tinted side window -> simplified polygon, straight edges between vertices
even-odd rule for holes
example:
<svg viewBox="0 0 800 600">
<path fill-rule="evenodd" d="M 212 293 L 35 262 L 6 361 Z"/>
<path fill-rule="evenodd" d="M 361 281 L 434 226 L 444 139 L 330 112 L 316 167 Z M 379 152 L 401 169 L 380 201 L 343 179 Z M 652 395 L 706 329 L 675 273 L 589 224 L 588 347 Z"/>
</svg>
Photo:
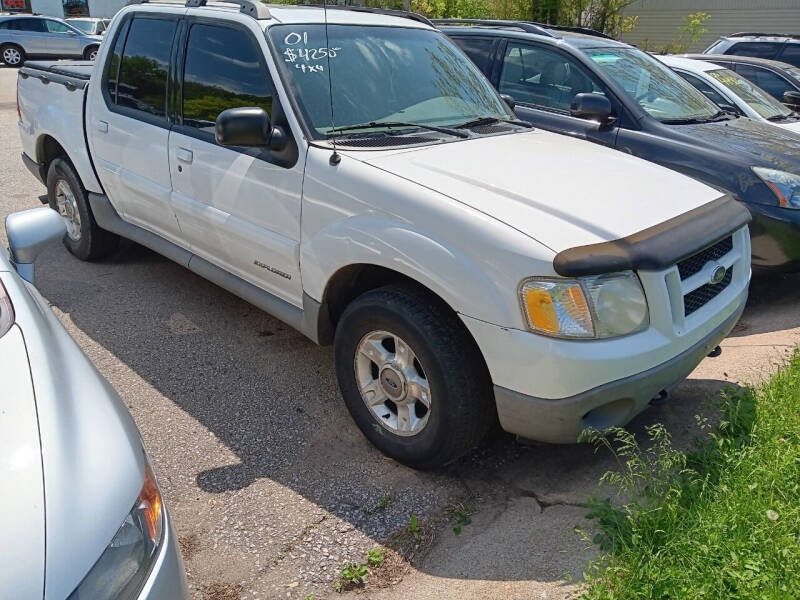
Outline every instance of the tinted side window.
<svg viewBox="0 0 800 600">
<path fill-rule="evenodd" d="M 575 94 L 586 92 L 605 93 L 577 62 L 565 55 L 542 47 L 509 42 L 506 48 L 499 86 L 499 92 L 512 96 L 517 102 L 568 112 Z"/>
<path fill-rule="evenodd" d="M 786 43 L 779 59 L 784 62 L 800 67 L 800 43 Z"/>
<path fill-rule="evenodd" d="M 226 109 L 238 107 L 261 107 L 271 115 L 272 103 L 271 79 L 261 60 L 261 51 L 250 34 L 237 29 L 195 23 L 190 30 L 187 45 L 185 62 L 182 107 L 184 124 L 213 132 L 216 117 Z"/>
<path fill-rule="evenodd" d="M 41 19 L 15 19 L 11 25 L 11 29 L 30 32 L 46 32 L 45 22 Z"/>
<path fill-rule="evenodd" d="M 113 103 L 117 103 L 117 83 L 123 48 L 125 43 L 131 20 L 127 19 L 121 26 L 118 31 L 111 57 L 109 61 L 105 77 L 107 89 L 110 98 Z"/>
<path fill-rule="evenodd" d="M 757 85 L 781 102 L 785 92 L 794 89 L 792 85 L 778 75 L 772 72 L 762 68 L 744 64 L 736 64 L 736 72 Z"/>
<path fill-rule="evenodd" d="M 774 58 L 776 55 L 781 45 L 776 43 L 744 42 L 740 42 L 735 44 L 725 52 L 727 54 L 766 58 Z"/>
<path fill-rule="evenodd" d="M 679 74 L 701 92 L 710 100 L 719 106 L 724 104 L 728 105 L 732 105 L 732 103 L 700 78 L 694 75 L 684 72 L 678 71 Z"/>
<path fill-rule="evenodd" d="M 495 40 L 490 38 L 480 38 L 472 36 L 466 36 L 462 37 L 454 37 L 453 39 L 482 72 L 488 76 L 490 73 L 492 56 L 495 45 Z"/>
<path fill-rule="evenodd" d="M 4 21 L 0 22 L 0 30 L 6 30 L 10 28 L 9 26 L 9 22 L 7 21 Z"/>
<path fill-rule="evenodd" d="M 166 115 L 166 86 L 169 62 L 177 21 L 137 16 L 131 23 L 124 48 L 119 71 L 119 84 L 117 94 L 117 104 L 162 117 Z"/>
</svg>

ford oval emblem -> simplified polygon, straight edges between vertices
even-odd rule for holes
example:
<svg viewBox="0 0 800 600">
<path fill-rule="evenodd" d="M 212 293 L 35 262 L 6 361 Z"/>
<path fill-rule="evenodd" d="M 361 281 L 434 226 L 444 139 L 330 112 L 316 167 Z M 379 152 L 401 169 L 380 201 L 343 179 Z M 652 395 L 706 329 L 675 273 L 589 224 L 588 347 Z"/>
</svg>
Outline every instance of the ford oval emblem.
<svg viewBox="0 0 800 600">
<path fill-rule="evenodd" d="M 721 283 L 724 279 L 727 273 L 726 267 L 720 265 L 716 265 L 713 269 L 709 280 L 710 284 L 715 285 Z"/>
</svg>

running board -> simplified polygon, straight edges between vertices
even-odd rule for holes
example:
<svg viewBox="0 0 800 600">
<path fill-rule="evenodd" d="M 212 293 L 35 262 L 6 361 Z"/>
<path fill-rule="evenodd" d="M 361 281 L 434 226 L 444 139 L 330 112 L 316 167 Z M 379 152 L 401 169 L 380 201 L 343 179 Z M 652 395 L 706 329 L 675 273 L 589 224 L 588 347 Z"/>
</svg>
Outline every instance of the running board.
<svg viewBox="0 0 800 600">
<path fill-rule="evenodd" d="M 321 304 L 303 292 L 303 308 L 298 307 L 254 285 L 173 243 L 147 230 L 123 221 L 105 194 L 88 193 L 89 201 L 95 219 L 99 227 L 140 244 L 164 256 L 248 302 L 296 329 L 316 343 L 324 345 L 332 343 L 334 329 L 329 317 L 327 304 Z"/>
</svg>

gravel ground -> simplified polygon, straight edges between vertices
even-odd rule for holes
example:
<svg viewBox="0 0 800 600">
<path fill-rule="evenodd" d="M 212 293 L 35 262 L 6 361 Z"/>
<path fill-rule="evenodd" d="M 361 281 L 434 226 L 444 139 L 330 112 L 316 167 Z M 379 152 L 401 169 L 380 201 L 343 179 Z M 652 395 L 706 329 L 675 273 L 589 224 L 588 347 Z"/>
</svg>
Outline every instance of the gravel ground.
<svg viewBox="0 0 800 600">
<path fill-rule="evenodd" d="M 560 598 L 572 595 L 585 563 L 594 556 L 572 529 L 583 521 L 587 494 L 608 492 L 597 488 L 598 477 L 613 464 L 586 446 L 526 446 L 500 435 L 452 467 L 433 473 L 418 473 L 384 458 L 365 441 L 345 410 L 336 387 L 331 348 L 319 348 L 291 329 L 212 284 L 140 246 L 125 241 L 117 255 L 98 263 L 81 263 L 59 245 L 47 250 L 37 265 L 37 285 L 62 322 L 126 402 L 139 427 L 158 476 L 181 543 L 193 597 L 204 600 L 330 597 L 342 563 L 363 560 L 367 549 L 390 541 L 414 556 L 413 566 L 395 557 L 373 575 L 368 589 L 354 592 L 374 598 Z M 657 420 L 665 421 L 678 439 L 691 439 L 698 403 L 726 384 L 758 380 L 771 370 L 800 339 L 800 314 L 795 310 L 799 277 L 787 276 L 759 282 L 743 322 L 725 343 L 723 357 L 705 360 L 668 402 L 649 410 L 631 425 L 635 431 Z M 14 97 L 15 71 L 0 66 L 0 216 L 37 205 L 44 189 L 22 166 Z M 460 514 L 475 513 L 458 537 L 450 530 Z M 410 515 L 420 517 L 420 541 L 408 534 Z"/>
</svg>

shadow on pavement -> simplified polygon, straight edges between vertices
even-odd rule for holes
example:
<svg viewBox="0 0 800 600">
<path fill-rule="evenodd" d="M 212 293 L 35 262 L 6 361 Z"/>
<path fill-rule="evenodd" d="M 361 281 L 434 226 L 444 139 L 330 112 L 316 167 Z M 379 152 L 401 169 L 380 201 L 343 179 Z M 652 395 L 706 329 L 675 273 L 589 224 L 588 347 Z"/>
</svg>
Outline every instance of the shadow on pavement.
<svg viewBox="0 0 800 600">
<path fill-rule="evenodd" d="M 300 334 L 200 277 L 136 244 L 124 241 L 118 254 L 101 263 L 82 263 L 59 247 L 48 250 L 37 268 L 38 286 L 44 296 L 69 316 L 75 325 L 215 435 L 241 462 L 192 473 L 200 489 L 215 494 L 239 490 L 262 478 L 270 478 L 344 520 L 374 540 L 385 541 L 390 533 L 408 525 L 409 514 L 441 510 L 454 498 L 474 496 L 495 500 L 486 524 L 477 524 L 471 536 L 447 541 L 444 547 L 472 562 L 467 570 L 463 561 L 444 559 L 421 565 L 438 576 L 494 580 L 560 580 L 568 568 L 573 568 L 583 544 L 559 539 L 582 519 L 587 494 L 610 495 L 596 486 L 601 474 L 615 465 L 611 457 L 588 446 L 526 446 L 500 434 L 456 464 L 438 472 L 415 472 L 384 458 L 361 435 L 341 402 L 334 374 L 332 349 L 315 346 Z M 704 399 L 720 390 L 727 382 L 705 380 L 682 383 L 669 401 L 645 412 L 630 426 L 639 433 L 649 422 L 664 421 L 679 443 L 689 443 L 697 433 L 693 419 Z M 505 537 L 520 560 L 496 560 L 482 551 Z M 562 553 L 566 542 L 571 555 L 544 568 L 537 558 L 539 549 Z M 559 521 L 528 521 L 527 517 L 543 511 L 562 511 Z M 385 510 L 371 514 L 363 508 L 374 506 L 388 490 L 394 499 Z M 753 311 L 769 311 L 772 303 L 759 299 Z M 774 303 L 784 307 L 785 298 L 776 297 Z M 787 282 L 783 294 L 794 295 Z"/>
</svg>

